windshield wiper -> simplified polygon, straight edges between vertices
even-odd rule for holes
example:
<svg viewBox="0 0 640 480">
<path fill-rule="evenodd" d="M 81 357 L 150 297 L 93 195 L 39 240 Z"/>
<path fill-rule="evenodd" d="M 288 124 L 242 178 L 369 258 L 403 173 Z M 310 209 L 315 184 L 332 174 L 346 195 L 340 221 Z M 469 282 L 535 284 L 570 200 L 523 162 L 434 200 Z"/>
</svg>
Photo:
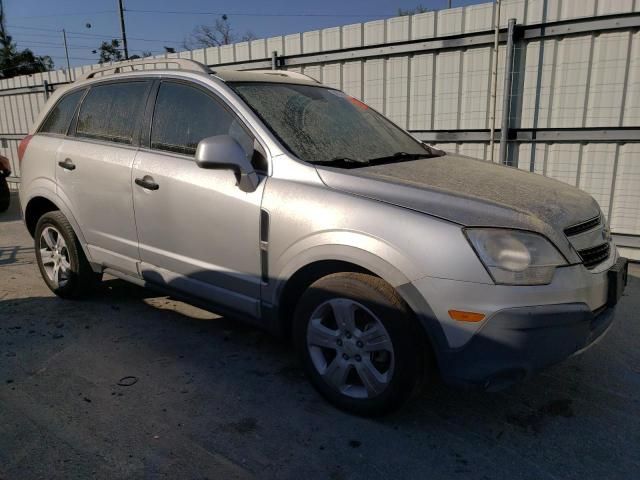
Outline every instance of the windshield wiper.
<svg viewBox="0 0 640 480">
<path fill-rule="evenodd" d="M 387 162 L 416 160 L 423 158 L 429 158 L 439 156 L 437 153 L 430 152 L 420 153 L 411 153 L 400 151 L 391 155 L 367 159 L 357 159 L 350 157 L 342 157 L 338 156 L 327 160 L 322 160 L 314 161 L 313 164 L 330 165 L 340 164 L 347 168 L 356 168 L 369 165 L 382 164 Z"/>
<path fill-rule="evenodd" d="M 364 159 L 356 159 L 349 157 L 334 157 L 327 160 L 319 160 L 312 162 L 315 164 L 326 164 L 324 165 L 339 163 L 348 164 L 349 166 L 364 165 L 369 164 L 369 161 Z"/>
<path fill-rule="evenodd" d="M 374 164 L 383 163 L 387 161 L 393 161 L 398 160 L 402 161 L 415 160 L 423 158 L 429 158 L 435 156 L 426 152 L 424 153 L 409 153 L 402 151 L 395 153 L 391 155 L 374 158 L 368 160 L 369 163 Z"/>
</svg>

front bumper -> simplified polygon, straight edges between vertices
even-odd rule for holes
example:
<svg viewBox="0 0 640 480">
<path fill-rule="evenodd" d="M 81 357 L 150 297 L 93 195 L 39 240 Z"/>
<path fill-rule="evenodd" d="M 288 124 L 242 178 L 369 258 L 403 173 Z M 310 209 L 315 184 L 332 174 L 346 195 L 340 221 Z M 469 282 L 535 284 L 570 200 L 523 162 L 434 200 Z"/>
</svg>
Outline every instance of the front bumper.
<svg viewBox="0 0 640 480">
<path fill-rule="evenodd" d="M 427 315 L 420 315 L 432 341 L 442 377 L 445 382 L 453 385 L 497 390 L 558 362 L 588 347 L 605 333 L 613 321 L 616 304 L 626 284 L 626 259 L 616 257 L 606 270 L 593 274 L 580 265 L 560 270 L 553 283 L 545 286 L 519 287 L 484 285 L 428 279 L 429 283 L 415 286 L 431 287 L 438 286 L 438 295 L 429 297 L 423 289 L 416 289 L 424 299 L 432 299 L 424 309 Z M 461 310 L 487 312 L 487 320 L 475 323 L 454 321 L 444 312 L 462 304 Z"/>
<path fill-rule="evenodd" d="M 499 390 L 540 370 L 559 362 L 590 345 L 605 333 L 613 322 L 615 307 L 606 307 L 594 313 L 583 303 L 570 304 L 537 306 L 506 309 L 494 315 L 489 323 L 460 350 L 445 353 L 446 360 L 440 364 L 442 376 L 447 383 L 458 386 L 474 386 L 489 390 Z"/>
</svg>

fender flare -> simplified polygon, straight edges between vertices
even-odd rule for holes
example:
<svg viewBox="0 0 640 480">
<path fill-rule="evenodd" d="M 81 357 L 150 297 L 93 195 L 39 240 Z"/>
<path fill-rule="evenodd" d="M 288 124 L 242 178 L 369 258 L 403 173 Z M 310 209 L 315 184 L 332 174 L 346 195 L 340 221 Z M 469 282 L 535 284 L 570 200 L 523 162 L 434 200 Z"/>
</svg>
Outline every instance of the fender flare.
<svg viewBox="0 0 640 480">
<path fill-rule="evenodd" d="M 29 186 L 29 196 L 24 199 L 23 212 L 23 216 L 26 223 L 26 213 L 29 203 L 35 198 L 39 197 L 44 198 L 52 203 L 65 215 L 78 239 L 87 260 L 91 263 L 92 259 L 86 241 L 79 224 L 65 201 L 45 186 L 40 185 L 36 187 Z"/>
<path fill-rule="evenodd" d="M 263 301 L 274 306 L 278 305 L 286 285 L 293 276 L 302 269 L 317 262 L 326 261 L 346 262 L 368 270 L 383 279 L 395 288 L 408 283 L 413 279 L 418 278 L 419 274 L 410 260 L 401 252 L 382 240 L 359 232 L 347 231 L 323 231 L 304 238 L 289 246 L 273 264 L 279 266 L 270 278 L 276 284 L 262 292 L 268 294 L 263 296 Z"/>
</svg>

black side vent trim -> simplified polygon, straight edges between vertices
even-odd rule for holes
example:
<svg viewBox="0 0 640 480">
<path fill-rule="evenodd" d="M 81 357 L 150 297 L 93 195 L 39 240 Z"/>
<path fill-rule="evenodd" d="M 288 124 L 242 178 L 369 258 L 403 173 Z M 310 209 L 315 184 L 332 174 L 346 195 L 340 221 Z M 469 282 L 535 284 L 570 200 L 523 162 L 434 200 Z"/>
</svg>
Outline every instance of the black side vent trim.
<svg viewBox="0 0 640 480">
<path fill-rule="evenodd" d="M 261 271 L 262 280 L 265 284 L 269 282 L 268 259 L 268 244 L 269 238 L 270 216 L 267 210 L 261 209 L 260 222 L 260 249 Z"/>
<path fill-rule="evenodd" d="M 270 217 L 269 213 L 265 210 L 261 208 L 260 229 L 260 242 L 268 242 Z"/>
<path fill-rule="evenodd" d="M 268 252 L 265 250 L 261 250 L 260 252 L 261 268 L 261 274 L 262 280 L 265 284 L 269 282 L 268 261 Z"/>
</svg>

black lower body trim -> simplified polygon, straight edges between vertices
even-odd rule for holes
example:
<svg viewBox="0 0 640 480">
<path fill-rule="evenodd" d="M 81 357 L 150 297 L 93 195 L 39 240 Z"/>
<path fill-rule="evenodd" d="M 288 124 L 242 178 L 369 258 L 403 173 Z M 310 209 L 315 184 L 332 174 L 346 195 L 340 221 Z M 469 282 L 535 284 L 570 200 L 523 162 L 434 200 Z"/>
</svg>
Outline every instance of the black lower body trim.
<svg viewBox="0 0 640 480">
<path fill-rule="evenodd" d="M 486 324 L 463 348 L 443 353 L 446 361 L 441 363 L 442 378 L 449 384 L 467 387 L 478 387 L 489 390 L 499 390 L 536 372 L 563 360 L 592 343 L 606 331 L 613 321 L 615 308 L 606 307 L 595 313 L 589 310 L 585 303 L 525 307 L 506 309 L 499 312 L 489 319 Z"/>
</svg>

